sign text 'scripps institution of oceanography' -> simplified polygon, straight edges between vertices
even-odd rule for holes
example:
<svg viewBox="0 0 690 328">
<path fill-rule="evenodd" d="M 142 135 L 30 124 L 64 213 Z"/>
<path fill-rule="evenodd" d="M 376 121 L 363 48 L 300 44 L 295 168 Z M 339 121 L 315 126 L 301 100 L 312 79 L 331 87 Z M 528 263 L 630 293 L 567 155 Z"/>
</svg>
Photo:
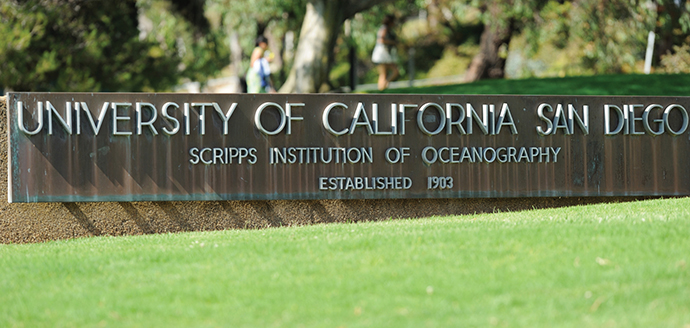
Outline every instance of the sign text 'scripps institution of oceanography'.
<svg viewBox="0 0 690 328">
<path fill-rule="evenodd" d="M 491 96 L 439 95 L 331 95 L 165 94 L 125 93 L 8 93 L 9 202 L 193 200 L 344 199 L 665 195 L 690 195 L 690 134 L 688 130 L 690 97 Z"/>
</svg>

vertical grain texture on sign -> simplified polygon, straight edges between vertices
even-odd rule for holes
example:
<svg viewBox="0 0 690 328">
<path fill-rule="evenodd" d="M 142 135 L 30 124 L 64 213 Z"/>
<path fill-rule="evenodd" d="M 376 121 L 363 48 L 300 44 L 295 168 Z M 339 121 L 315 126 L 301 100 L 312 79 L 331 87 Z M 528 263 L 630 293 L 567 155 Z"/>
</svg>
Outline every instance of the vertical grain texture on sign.
<svg viewBox="0 0 690 328">
<path fill-rule="evenodd" d="M 494 198 L 417 199 L 313 200 L 227 201 L 142 202 L 22 203 L 8 204 L 7 189 L 0 187 L 0 243 L 24 243 L 102 235 L 114 236 L 153 233 L 166 233 L 193 230 L 251 229 L 335 222 L 343 223 L 417 217 L 472 214 L 501 211 L 517 211 L 537 208 L 579 205 L 587 203 L 630 201 L 641 197 L 585 197 Z M 6 102 L 0 97 L 0 181 L 8 182 L 8 131 Z"/>
<path fill-rule="evenodd" d="M 9 202 L 158 201 L 209 200 L 289 200 L 504 197 L 690 195 L 690 142 L 687 129 L 689 97 L 478 96 L 448 95 L 286 95 L 83 93 L 9 93 L 8 98 Z"/>
</svg>

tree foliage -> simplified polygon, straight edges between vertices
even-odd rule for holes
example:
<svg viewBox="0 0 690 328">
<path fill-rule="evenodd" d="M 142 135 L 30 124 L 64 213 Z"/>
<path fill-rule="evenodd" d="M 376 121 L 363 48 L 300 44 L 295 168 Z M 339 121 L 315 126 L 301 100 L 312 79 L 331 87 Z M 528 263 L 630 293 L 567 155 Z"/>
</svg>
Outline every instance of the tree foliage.
<svg viewBox="0 0 690 328">
<path fill-rule="evenodd" d="M 514 36 L 523 35 L 527 46 L 519 51 L 526 56 L 534 55 L 545 45 L 569 52 L 569 65 L 581 67 L 577 72 L 594 73 L 629 72 L 643 57 L 649 31 L 656 32 L 655 64 L 664 55 L 666 67 L 674 59 L 685 60 L 690 37 L 690 3 L 686 0 L 377 0 L 135 0 L 109 1 L 77 0 L 5 0 L 0 3 L 0 86 L 18 90 L 62 91 L 142 91 L 169 90 L 183 78 L 202 82 L 217 75 L 230 61 L 231 40 L 239 40 L 241 52 L 234 73 L 243 75 L 257 34 L 266 34 L 276 55 L 281 56 L 287 31 L 294 31 L 297 42 L 294 66 L 288 60 L 275 75 L 280 79 L 290 72 L 284 91 L 315 92 L 328 89 L 331 70 L 336 62 L 346 62 L 349 51 L 355 51 L 362 62 L 367 62 L 375 42 L 375 32 L 385 14 L 395 14 L 400 22 L 412 26 L 425 18 L 424 29 L 410 29 L 419 35 L 404 32 L 399 24 L 401 58 L 406 59 L 408 48 L 416 48 L 416 61 L 426 70 L 448 45 L 456 45 L 475 39 L 480 49 L 469 71 L 478 78 L 502 77 L 509 45 Z M 346 19 L 350 21 L 348 37 L 343 35 L 343 23 Z M 346 65 L 339 65 L 339 72 L 347 71 Z"/>
<path fill-rule="evenodd" d="M 656 0 L 650 7 L 651 11 L 656 12 L 656 19 L 654 31 L 657 35 L 656 48 L 655 50 L 657 62 L 664 56 L 676 54 L 685 45 L 690 44 L 690 3 L 686 0 Z"/>
<path fill-rule="evenodd" d="M 141 34 L 139 28 L 139 14 L 140 8 L 135 0 L 111 1 L 67 0 L 29 0 L 23 1 L 10 0 L 0 3 L 0 85 L 16 90 L 37 91 L 142 91 L 165 90 L 175 85 L 181 76 L 189 75 L 198 78 L 216 70 L 207 66 L 218 59 L 218 53 L 212 36 L 204 36 L 193 45 L 190 41 L 183 45 L 185 33 L 175 34 L 154 33 L 147 37 Z M 156 28 L 174 26 L 163 32 L 178 33 L 181 29 L 190 30 L 178 18 L 167 24 L 157 24 Z M 185 62 L 185 50 L 188 55 Z"/>
<path fill-rule="evenodd" d="M 673 0 L 611 0 L 607 1 L 591 0 L 502 0 L 484 1 L 468 0 L 466 3 L 480 9 L 485 27 L 483 38 L 493 38 L 494 44 L 482 42 L 482 50 L 475 60 L 490 58 L 495 68 L 506 64 L 495 54 L 499 49 L 498 44 L 502 43 L 507 46 L 513 36 L 523 33 L 530 48 L 524 51 L 527 55 L 536 53 L 543 44 L 549 44 L 575 53 L 572 57 L 577 59 L 572 65 L 577 65 L 592 73 L 618 73 L 631 70 L 639 60 L 643 59 L 648 33 L 653 30 L 657 35 L 657 59 L 676 45 L 687 43 L 690 24 L 687 1 Z M 436 0 L 450 5 L 451 1 Z M 490 73 L 480 77 L 491 77 Z"/>
<path fill-rule="evenodd" d="M 570 34 L 574 41 L 583 45 L 582 62 L 585 67 L 590 68 L 595 72 L 602 73 L 620 73 L 625 66 L 632 67 L 639 58 L 643 58 L 649 31 L 653 29 L 654 17 L 649 8 L 637 1 L 619 0 L 603 1 L 583 0 L 574 2 L 570 17 L 572 22 L 570 29 Z"/>
<path fill-rule="evenodd" d="M 215 76 L 229 61 L 229 51 L 224 41 L 226 37 L 223 30 L 212 26 L 207 20 L 206 16 L 200 17 L 178 12 L 174 3 L 166 0 L 138 0 L 137 4 L 140 11 L 140 18 L 150 20 L 151 28 L 147 30 L 140 26 L 139 39 L 154 46 L 162 56 L 176 62 L 176 68 L 170 71 L 162 71 L 158 74 L 167 74 L 174 77 L 176 82 L 183 78 L 195 81 L 203 82 Z M 200 33 L 204 28 L 209 28 L 206 32 Z M 200 2 L 197 0 L 191 0 L 191 2 Z"/>
</svg>

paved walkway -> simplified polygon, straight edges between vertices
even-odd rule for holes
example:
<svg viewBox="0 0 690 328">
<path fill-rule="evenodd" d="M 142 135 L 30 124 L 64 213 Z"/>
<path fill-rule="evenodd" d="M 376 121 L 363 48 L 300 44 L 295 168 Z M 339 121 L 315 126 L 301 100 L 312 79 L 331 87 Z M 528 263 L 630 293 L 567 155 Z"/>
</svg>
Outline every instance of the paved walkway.
<svg viewBox="0 0 690 328">
<path fill-rule="evenodd" d="M 232 93 L 241 92 L 240 82 L 237 77 L 223 77 L 225 78 L 210 79 L 203 88 L 199 82 L 188 82 L 174 88 L 174 92 L 180 92 L 197 93 L 201 92 L 210 93 Z M 411 85 L 410 80 L 394 81 L 389 84 L 389 89 L 426 86 L 453 84 L 463 83 L 465 75 L 461 74 L 459 75 L 413 80 Z M 377 90 L 377 84 L 362 84 L 357 86 L 356 92 Z M 348 87 L 341 87 L 337 92 L 352 92 Z"/>
<path fill-rule="evenodd" d="M 411 86 L 409 80 L 396 81 L 389 83 L 389 89 L 412 87 L 440 85 L 453 84 L 463 83 L 465 75 L 460 73 L 460 75 L 456 75 L 441 77 L 422 79 L 413 80 Z M 377 90 L 377 84 L 362 84 L 357 86 L 356 91 L 370 91 Z"/>
</svg>

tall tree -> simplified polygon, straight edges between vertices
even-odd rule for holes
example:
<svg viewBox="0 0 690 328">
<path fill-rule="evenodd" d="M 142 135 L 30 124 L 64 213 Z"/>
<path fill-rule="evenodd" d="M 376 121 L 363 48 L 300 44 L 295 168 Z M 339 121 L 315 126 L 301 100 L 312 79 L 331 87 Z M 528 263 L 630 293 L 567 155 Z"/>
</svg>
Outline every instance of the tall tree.
<svg viewBox="0 0 690 328">
<path fill-rule="evenodd" d="M 393 0 L 309 0 L 306 6 L 306 11 L 302 26 L 293 64 L 287 80 L 279 91 L 289 93 L 312 93 L 322 91 L 322 85 L 327 83 L 329 73 L 333 63 L 333 51 L 344 21 L 357 13 L 368 9 L 376 5 L 392 1 Z"/>
<path fill-rule="evenodd" d="M 189 34 L 192 29 L 184 19 L 177 19 L 175 14 L 155 18 L 148 31 L 139 30 L 141 14 L 156 5 L 155 15 L 161 16 L 164 9 L 172 6 L 169 0 L 131 0 L 109 1 L 73 0 L 6 0 L 0 2 L 0 85 L 16 90 L 29 91 L 143 91 L 166 90 L 176 85 L 180 76 L 207 77 L 209 71 L 216 71 L 214 65 L 221 64 L 219 57 L 217 43 L 212 34 L 201 35 L 195 42 L 184 42 L 183 32 Z M 194 10 L 199 10 L 199 0 L 190 0 L 195 6 L 182 6 L 187 2 L 178 0 L 172 10 L 198 17 Z M 209 23 L 204 19 L 198 18 L 192 24 L 201 30 Z"/>
<path fill-rule="evenodd" d="M 655 2 L 642 0 L 611 0 L 607 1 L 591 0 L 492 0 L 479 3 L 479 8 L 483 11 L 484 30 L 481 37 L 479 53 L 473 58 L 466 76 L 466 81 L 470 82 L 485 78 L 504 78 L 507 50 L 512 36 L 524 31 L 529 34 L 528 44 L 538 49 L 540 37 L 554 32 L 545 30 L 554 19 L 564 21 L 555 25 L 562 26 L 563 39 L 556 42 L 563 45 L 572 42 L 579 45 L 581 62 L 572 64 L 581 65 L 592 72 L 605 73 L 621 72 L 626 67 L 633 67 L 644 49 L 647 34 L 652 28 L 655 15 L 650 12 Z M 671 13 L 664 16 L 671 17 L 676 24 L 668 24 L 669 27 L 678 26 L 680 14 L 675 14 L 685 7 L 685 1 L 669 0 L 656 0 L 667 5 Z M 550 16 L 558 6 L 571 8 L 558 18 L 542 16 L 546 10 Z M 678 30 L 676 27 L 668 30 Z"/>
<path fill-rule="evenodd" d="M 660 57 L 674 52 L 674 46 L 678 46 L 690 43 L 690 3 L 685 0 L 657 0 L 653 2 L 656 15 L 655 27 L 654 31 L 656 35 L 655 49 L 654 53 L 656 62 L 659 62 Z"/>
<path fill-rule="evenodd" d="M 209 33 L 210 29 L 210 25 L 204 13 L 205 0 L 170 0 L 173 10 L 181 14 L 185 19 L 191 23 L 195 31 L 195 37 L 199 38 L 203 35 Z"/>
<path fill-rule="evenodd" d="M 533 27 L 539 12 L 549 0 L 492 0 L 478 3 L 479 8 L 482 12 L 482 20 L 485 26 L 480 39 L 480 51 L 472 60 L 465 77 L 466 82 L 470 82 L 486 78 L 503 78 L 505 74 L 505 67 L 507 48 L 513 35 L 525 28 Z"/>
<path fill-rule="evenodd" d="M 506 58 L 499 53 L 501 47 L 507 47 L 515 29 L 514 17 L 506 17 L 502 20 L 489 20 L 485 22 L 483 31 L 480 40 L 480 50 L 478 54 L 474 56 L 466 73 L 465 77 L 465 81 L 469 82 L 487 78 L 503 78 L 505 74 L 504 70 Z M 504 12 L 502 6 L 498 2 L 494 1 L 481 8 L 482 11 L 486 12 L 493 17 L 502 17 Z"/>
<path fill-rule="evenodd" d="M 161 76 L 161 80 L 150 80 L 140 73 L 146 71 L 150 73 L 175 67 L 176 63 L 149 55 L 153 45 L 138 40 L 136 0 L 99 3 L 88 1 L 17 1 L 11 0 L 0 3 L 0 54 L 0 84 L 17 90 L 72 91 L 110 90 L 115 91 L 125 88 L 138 90 L 148 87 L 155 88 L 166 81 L 169 76 Z M 128 62 L 130 66 L 124 66 L 122 62 Z"/>
</svg>

